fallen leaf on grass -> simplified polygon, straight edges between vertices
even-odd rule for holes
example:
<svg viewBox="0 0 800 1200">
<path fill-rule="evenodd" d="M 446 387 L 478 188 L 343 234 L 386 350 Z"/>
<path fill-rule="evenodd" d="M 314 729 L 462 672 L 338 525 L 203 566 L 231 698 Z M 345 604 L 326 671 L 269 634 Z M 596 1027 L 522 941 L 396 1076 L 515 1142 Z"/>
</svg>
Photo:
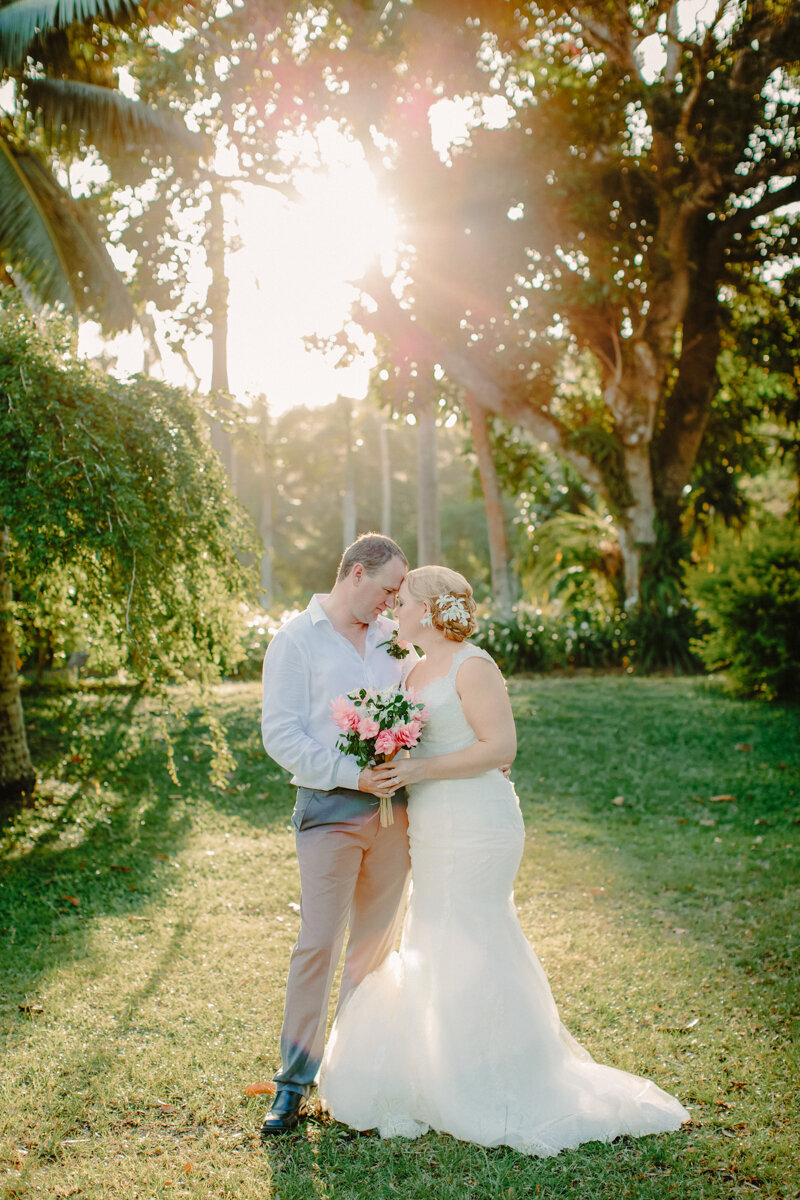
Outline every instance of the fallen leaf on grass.
<svg viewBox="0 0 800 1200">
<path fill-rule="evenodd" d="M 736 800 L 735 796 L 728 794 L 717 794 L 709 797 L 709 802 L 715 803 L 724 802 L 729 802 L 736 803 Z"/>
<path fill-rule="evenodd" d="M 624 796 L 619 795 L 611 800 L 611 804 L 618 806 L 624 806 Z"/>
<path fill-rule="evenodd" d="M 736 751 L 747 752 L 751 752 L 753 749 L 752 745 L 744 743 L 736 743 L 734 748 Z"/>
<path fill-rule="evenodd" d="M 276 1084 L 272 1081 L 265 1081 L 246 1085 L 243 1089 L 243 1094 L 250 1096 L 265 1094 L 273 1094 L 276 1090 Z"/>
<path fill-rule="evenodd" d="M 700 826 L 711 827 L 716 826 L 716 820 L 713 818 L 702 818 L 699 822 Z"/>
<path fill-rule="evenodd" d="M 187 1161 L 184 1165 L 183 1170 L 185 1174 L 189 1174 L 194 1170 L 194 1165 L 192 1161 Z"/>
<path fill-rule="evenodd" d="M 169 861 L 169 856 L 165 854 L 158 852 L 153 853 L 153 857 L 162 861 Z"/>
<path fill-rule="evenodd" d="M 169 1113 L 176 1112 L 177 1110 L 176 1106 L 170 1103 L 158 1100 L 156 1100 L 156 1106 L 159 1112 L 164 1113 Z"/>
<path fill-rule="evenodd" d="M 128 873 L 133 869 L 129 866 L 124 865 L 110 864 L 110 870 Z"/>
<path fill-rule="evenodd" d="M 61 898 L 75 907 L 80 907 L 80 899 L 73 895 L 65 895 Z"/>
<path fill-rule="evenodd" d="M 31 1015 L 36 1014 L 40 1014 L 44 1012 L 43 1006 L 39 1004 L 21 1003 L 18 1007 L 21 1012 Z"/>
</svg>

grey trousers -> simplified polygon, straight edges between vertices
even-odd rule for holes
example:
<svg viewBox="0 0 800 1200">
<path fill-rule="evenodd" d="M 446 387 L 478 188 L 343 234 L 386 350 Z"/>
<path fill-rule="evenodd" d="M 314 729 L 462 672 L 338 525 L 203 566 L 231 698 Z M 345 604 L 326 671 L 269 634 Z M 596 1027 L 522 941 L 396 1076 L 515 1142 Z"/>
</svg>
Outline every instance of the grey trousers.
<svg viewBox="0 0 800 1200">
<path fill-rule="evenodd" d="M 300 790 L 296 812 L 296 843 L 301 883 L 301 925 L 290 962 L 281 1039 L 281 1068 L 274 1078 L 277 1085 L 307 1095 L 313 1087 L 322 1058 L 331 990 L 348 923 L 350 929 L 338 1002 L 339 1007 L 352 989 L 387 956 L 394 946 L 402 919 L 410 874 L 406 803 L 394 803 L 394 825 L 380 827 L 377 805 L 361 793 L 325 793 Z"/>
</svg>

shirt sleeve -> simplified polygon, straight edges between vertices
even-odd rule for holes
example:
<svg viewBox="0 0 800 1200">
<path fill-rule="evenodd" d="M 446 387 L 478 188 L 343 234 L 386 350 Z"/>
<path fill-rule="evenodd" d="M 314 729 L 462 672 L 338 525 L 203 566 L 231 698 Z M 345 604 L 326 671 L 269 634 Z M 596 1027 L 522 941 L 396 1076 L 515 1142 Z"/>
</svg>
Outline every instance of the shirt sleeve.
<svg viewBox="0 0 800 1200">
<path fill-rule="evenodd" d="M 266 753 L 281 766 L 290 771 L 299 785 L 322 790 L 344 787 L 357 790 L 360 771 L 357 762 L 334 748 L 324 746 L 307 733 L 309 710 L 310 664 L 302 647 L 293 639 L 279 632 L 271 641 L 265 656 L 263 671 L 262 738 Z"/>
</svg>

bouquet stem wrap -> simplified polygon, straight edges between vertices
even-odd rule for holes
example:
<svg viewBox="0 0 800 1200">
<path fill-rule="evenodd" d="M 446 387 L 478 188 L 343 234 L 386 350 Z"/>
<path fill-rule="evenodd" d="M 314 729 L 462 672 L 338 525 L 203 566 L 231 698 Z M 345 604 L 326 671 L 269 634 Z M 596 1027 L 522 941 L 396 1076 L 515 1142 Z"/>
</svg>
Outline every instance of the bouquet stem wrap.
<svg viewBox="0 0 800 1200">
<path fill-rule="evenodd" d="M 380 798 L 380 823 L 383 828 L 394 824 L 392 800 L 392 795 L 382 795 Z M 395 757 L 397 750 L 391 752 L 393 753 L 380 755 L 376 759 L 376 765 L 378 765 L 389 762 Z"/>
</svg>

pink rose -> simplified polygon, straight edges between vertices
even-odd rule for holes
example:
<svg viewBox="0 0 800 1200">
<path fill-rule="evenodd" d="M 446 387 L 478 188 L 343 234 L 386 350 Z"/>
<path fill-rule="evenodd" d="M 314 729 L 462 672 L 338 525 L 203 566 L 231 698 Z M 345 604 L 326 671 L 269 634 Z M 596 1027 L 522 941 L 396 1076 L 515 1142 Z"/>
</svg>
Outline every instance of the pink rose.
<svg viewBox="0 0 800 1200">
<path fill-rule="evenodd" d="M 375 754 L 392 754 L 396 748 L 396 740 L 391 730 L 382 730 L 377 737 L 375 744 Z"/>
<path fill-rule="evenodd" d="M 356 728 L 358 724 L 359 718 L 354 706 L 345 696 L 340 696 L 331 701 L 330 707 L 332 719 L 337 726 L 345 732 Z"/>
<path fill-rule="evenodd" d="M 413 720 L 407 724 L 397 727 L 392 730 L 395 741 L 398 746 L 409 747 L 416 745 L 421 727 L 418 720 Z"/>
<path fill-rule="evenodd" d="M 358 719 L 357 728 L 360 738 L 367 740 L 376 736 L 380 731 L 380 727 L 379 723 L 369 716 L 364 715 Z"/>
</svg>

